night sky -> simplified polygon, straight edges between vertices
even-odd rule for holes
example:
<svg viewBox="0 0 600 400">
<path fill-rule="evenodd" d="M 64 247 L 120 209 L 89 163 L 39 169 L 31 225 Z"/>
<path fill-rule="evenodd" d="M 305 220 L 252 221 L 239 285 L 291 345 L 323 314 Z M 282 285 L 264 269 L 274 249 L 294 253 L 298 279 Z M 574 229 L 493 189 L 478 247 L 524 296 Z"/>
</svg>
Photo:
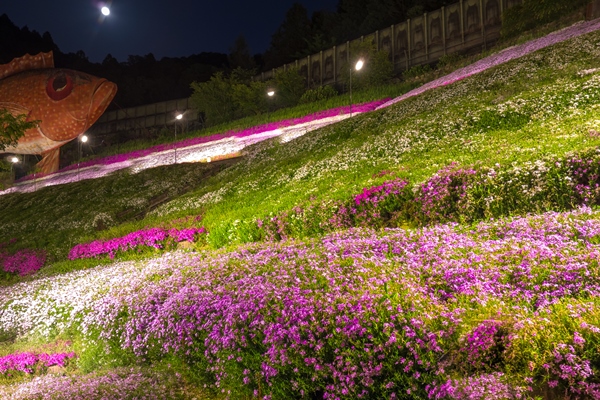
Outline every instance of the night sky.
<svg viewBox="0 0 600 400">
<path fill-rule="evenodd" d="M 48 31 L 61 51 L 66 53 L 83 50 L 92 62 L 101 62 L 109 53 L 120 61 L 126 61 L 129 55 L 145 55 L 152 52 L 157 59 L 164 57 L 179 57 L 206 52 L 216 52 L 228 54 L 237 37 L 241 34 L 246 38 L 252 54 L 263 53 L 269 46 L 271 37 L 284 20 L 286 13 L 295 1 L 302 4 L 308 11 L 310 17 L 313 11 L 324 10 L 335 11 L 339 0 L 275 0 L 254 2 L 241 0 L 112 0 L 110 16 L 104 18 L 99 10 L 107 1 L 91 0 L 0 0 L 0 14 L 6 13 L 11 21 L 20 28 L 25 26 L 42 34 Z"/>
</svg>

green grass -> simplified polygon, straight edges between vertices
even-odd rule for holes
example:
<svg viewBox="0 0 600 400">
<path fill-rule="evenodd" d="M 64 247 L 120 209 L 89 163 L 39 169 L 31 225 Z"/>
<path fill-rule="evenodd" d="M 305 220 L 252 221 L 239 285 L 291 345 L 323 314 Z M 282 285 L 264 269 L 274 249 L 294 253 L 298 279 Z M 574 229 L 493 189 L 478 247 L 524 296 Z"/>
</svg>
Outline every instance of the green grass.
<svg viewBox="0 0 600 400">
<path fill-rule="evenodd" d="M 64 261 L 70 248 L 76 244 L 99 238 L 113 238 L 147 226 L 169 225 L 173 220 L 187 216 L 203 215 L 202 223 L 210 232 L 209 241 L 214 247 L 253 240 L 243 229 L 245 222 L 268 216 L 306 202 L 342 199 L 389 178 L 375 176 L 385 170 L 414 184 L 423 181 L 448 164 L 491 166 L 501 164 L 532 162 L 546 156 L 558 156 L 599 145 L 600 138 L 589 134 L 590 129 L 600 130 L 596 116 L 599 105 L 597 74 L 582 75 L 581 71 L 596 68 L 598 51 L 594 45 L 600 36 L 596 33 L 530 55 L 448 86 L 434 90 L 379 111 L 366 114 L 317 130 L 286 144 L 275 139 L 252 146 L 238 163 L 221 165 L 189 164 L 166 166 L 135 173 L 124 171 L 99 179 L 45 188 L 33 193 L 10 194 L 0 198 L 0 243 L 17 239 L 12 248 L 44 248 L 50 252 L 50 264 Z M 291 118 L 346 102 L 343 96 L 321 104 L 313 104 L 272 114 L 273 119 Z M 357 102 L 404 92 L 406 87 L 396 86 L 355 95 Z M 255 124 L 256 120 L 248 119 L 217 128 L 209 133 Z M 59 272 L 69 270 L 68 263 L 50 267 Z"/>
</svg>

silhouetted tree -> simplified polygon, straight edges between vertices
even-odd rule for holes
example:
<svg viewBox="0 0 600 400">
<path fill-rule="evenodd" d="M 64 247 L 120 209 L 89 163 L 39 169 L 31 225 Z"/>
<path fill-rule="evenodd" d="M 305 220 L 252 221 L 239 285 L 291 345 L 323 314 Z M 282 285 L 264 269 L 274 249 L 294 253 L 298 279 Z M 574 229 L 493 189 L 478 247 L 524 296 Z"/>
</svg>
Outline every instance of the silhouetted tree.
<svg viewBox="0 0 600 400">
<path fill-rule="evenodd" d="M 229 64 L 230 68 L 234 69 L 239 67 L 248 70 L 252 70 L 256 68 L 256 64 L 255 61 L 251 55 L 249 47 L 247 42 L 243 35 L 239 35 L 231 48 L 228 57 Z"/>
<path fill-rule="evenodd" d="M 28 53 L 33 55 L 42 52 L 54 51 L 57 52 L 58 48 L 54 43 L 50 34 L 46 32 L 42 35 L 35 31 L 30 31 L 28 27 L 18 28 L 9 18 L 5 13 L 0 16 L 0 64 L 8 63 L 13 59 L 24 55 Z"/>
<path fill-rule="evenodd" d="M 311 23 L 308 17 L 306 8 L 298 3 L 294 3 L 288 11 L 282 24 L 272 36 L 270 47 L 265 54 L 265 67 L 268 69 L 277 67 L 301 57 L 306 53 L 307 43 L 305 39 L 312 36 L 311 27 Z"/>
</svg>

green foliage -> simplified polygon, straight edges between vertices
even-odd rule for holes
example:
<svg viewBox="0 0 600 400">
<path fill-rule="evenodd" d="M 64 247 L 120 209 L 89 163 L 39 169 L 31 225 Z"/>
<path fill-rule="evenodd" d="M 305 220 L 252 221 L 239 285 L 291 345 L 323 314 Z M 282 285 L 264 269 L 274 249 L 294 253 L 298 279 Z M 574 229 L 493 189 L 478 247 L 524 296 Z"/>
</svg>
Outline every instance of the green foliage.
<svg viewBox="0 0 600 400">
<path fill-rule="evenodd" d="M 458 63 L 459 61 L 463 59 L 463 56 L 457 53 L 449 53 L 451 54 L 446 54 L 440 57 L 439 59 L 436 67 L 439 69 Z"/>
<path fill-rule="evenodd" d="M 300 103 L 305 104 L 320 101 L 327 99 L 332 98 L 338 95 L 338 92 L 331 86 L 321 86 L 316 88 L 307 90 L 300 99 Z"/>
<path fill-rule="evenodd" d="M 236 108 L 236 116 L 242 117 L 263 114 L 268 108 L 266 92 L 267 92 L 267 83 L 258 81 L 252 81 L 247 83 L 243 82 L 235 83 L 232 86 L 233 93 L 232 97 Z"/>
<path fill-rule="evenodd" d="M 266 93 L 268 88 L 273 85 L 268 82 L 253 81 L 252 76 L 256 73 L 252 70 L 245 70 L 241 68 L 236 68 L 227 77 L 221 72 L 216 73 L 209 81 L 200 83 L 196 82 L 192 83 L 193 94 L 190 99 L 200 113 L 204 113 L 207 125 L 211 126 L 246 117 L 260 115 L 268 111 L 270 106 Z M 294 71 L 289 71 L 276 78 L 279 102 L 289 105 L 295 105 L 301 93 L 297 87 L 303 87 L 302 78 Z"/>
<path fill-rule="evenodd" d="M 557 19 L 564 15 L 567 15 L 577 11 L 591 1 L 588 0 L 526 0 L 521 4 L 515 5 L 504 12 L 502 18 L 503 21 L 501 34 L 503 38 L 509 38 Z"/>
<path fill-rule="evenodd" d="M 430 65 L 426 64 L 422 65 L 418 65 L 411 68 L 404 72 L 403 73 L 403 79 L 408 81 L 409 80 L 413 80 L 420 77 L 425 74 L 430 73 L 431 69 Z"/>
<path fill-rule="evenodd" d="M 207 124 L 212 125 L 224 122 L 233 119 L 236 114 L 236 110 L 234 98 L 233 82 L 224 76 L 223 72 L 216 72 L 208 82 L 193 82 L 191 86 L 193 93 L 190 98 L 192 103 L 200 113 L 204 113 Z"/>
<path fill-rule="evenodd" d="M 273 84 L 276 91 L 276 101 L 279 108 L 292 107 L 297 105 L 306 90 L 306 83 L 304 79 L 300 74 L 298 68 L 290 68 L 284 71 L 280 71 L 275 74 Z"/>
<path fill-rule="evenodd" d="M 26 121 L 26 115 L 19 115 L 15 116 L 13 115 L 5 109 L 0 109 L 0 151 L 12 146 L 16 146 L 17 142 L 24 134 L 26 130 L 36 127 L 39 121 Z"/>
</svg>

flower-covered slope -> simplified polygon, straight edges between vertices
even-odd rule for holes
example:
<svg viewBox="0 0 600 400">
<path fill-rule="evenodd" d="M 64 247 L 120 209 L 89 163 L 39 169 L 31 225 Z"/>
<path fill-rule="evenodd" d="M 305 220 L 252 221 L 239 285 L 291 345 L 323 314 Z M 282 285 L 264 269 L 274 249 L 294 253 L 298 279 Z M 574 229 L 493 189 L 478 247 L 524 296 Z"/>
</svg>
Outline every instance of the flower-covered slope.
<svg viewBox="0 0 600 400">
<path fill-rule="evenodd" d="M 541 388 L 595 397 L 600 387 L 597 347 L 600 343 L 600 313 L 597 308 L 600 291 L 600 215 L 585 208 L 569 213 L 554 213 L 479 224 L 471 228 L 450 224 L 412 231 L 392 230 L 378 232 L 363 229 L 337 233 L 309 242 L 252 245 L 232 252 L 172 253 L 144 262 L 119 262 L 108 266 L 16 285 L 0 293 L 0 327 L 26 335 L 54 335 L 57 331 L 74 330 L 94 341 L 108 340 L 114 350 L 131 352 L 142 360 L 158 360 L 172 353 L 194 361 L 215 387 L 235 391 L 239 396 L 257 394 L 281 399 L 323 392 L 326 398 L 400 398 L 408 393 L 429 398 L 490 398 L 501 393 L 532 394 Z"/>
</svg>

